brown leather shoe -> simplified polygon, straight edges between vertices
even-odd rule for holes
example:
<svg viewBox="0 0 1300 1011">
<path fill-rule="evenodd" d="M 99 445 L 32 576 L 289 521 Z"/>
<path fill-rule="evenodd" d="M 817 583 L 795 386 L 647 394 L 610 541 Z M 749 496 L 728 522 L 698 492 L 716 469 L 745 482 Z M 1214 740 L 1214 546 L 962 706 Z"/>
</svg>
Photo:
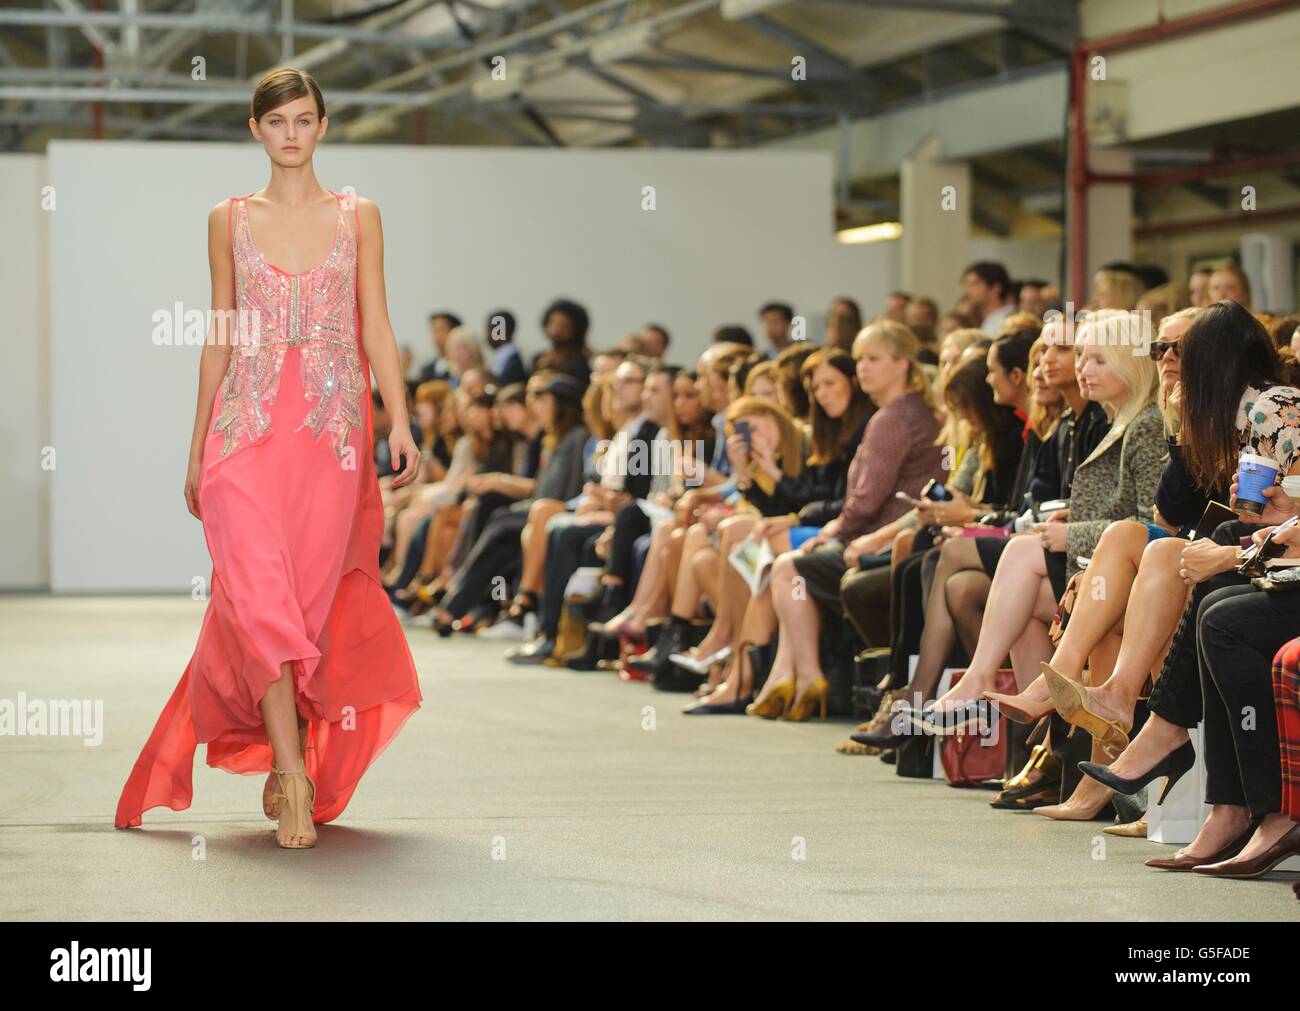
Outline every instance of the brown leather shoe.
<svg viewBox="0 0 1300 1011">
<path fill-rule="evenodd" d="M 1230 859 L 1240 853 L 1254 833 L 1258 826 L 1260 819 L 1252 819 L 1245 830 L 1220 850 L 1208 857 L 1177 857 L 1153 858 L 1146 861 L 1146 866 L 1161 869 L 1175 871 L 1188 871 L 1197 866 L 1213 864 Z"/>
<path fill-rule="evenodd" d="M 1281 838 L 1262 853 L 1250 859 L 1238 859 L 1194 867 L 1192 872 L 1213 876 L 1233 878 L 1252 878 L 1259 877 L 1267 873 L 1284 860 L 1293 855 L 1300 854 L 1300 822 L 1293 825 Z"/>
</svg>

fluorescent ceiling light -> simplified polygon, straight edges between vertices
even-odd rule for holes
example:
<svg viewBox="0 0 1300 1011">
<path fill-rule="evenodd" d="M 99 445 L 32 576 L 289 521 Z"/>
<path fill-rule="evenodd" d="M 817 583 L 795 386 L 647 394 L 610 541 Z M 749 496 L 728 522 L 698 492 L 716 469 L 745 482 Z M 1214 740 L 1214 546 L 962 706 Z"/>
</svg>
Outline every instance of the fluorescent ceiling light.
<svg viewBox="0 0 1300 1011">
<path fill-rule="evenodd" d="M 839 242 L 846 244 L 857 244 L 892 240 L 900 238 L 903 232 L 903 228 L 900 222 L 887 222 L 838 230 L 835 236 Z"/>
<path fill-rule="evenodd" d="M 720 7 L 721 16 L 726 20 L 732 21 L 745 19 L 764 12 L 774 7 L 785 4 L 788 0 L 722 0 Z"/>
</svg>

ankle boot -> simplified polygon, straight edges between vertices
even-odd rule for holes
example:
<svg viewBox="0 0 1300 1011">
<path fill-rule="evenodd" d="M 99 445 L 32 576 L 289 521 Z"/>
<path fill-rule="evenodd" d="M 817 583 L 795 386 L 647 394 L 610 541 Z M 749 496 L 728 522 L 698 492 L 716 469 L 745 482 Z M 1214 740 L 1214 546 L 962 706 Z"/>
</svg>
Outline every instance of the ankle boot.
<svg viewBox="0 0 1300 1011">
<path fill-rule="evenodd" d="M 669 658 L 673 653 L 686 651 L 687 647 L 690 620 L 673 616 L 664 627 L 653 645 L 647 651 L 628 663 L 633 670 L 644 675 L 658 675 L 660 671 L 671 666 Z"/>
<path fill-rule="evenodd" d="M 616 659 L 619 654 L 618 643 L 590 631 L 586 635 L 585 648 L 563 656 L 563 665 L 574 671 L 593 671 L 598 669 L 598 664 L 603 660 L 607 661 Z"/>
<path fill-rule="evenodd" d="M 775 656 L 775 640 L 762 644 L 747 644 L 745 648 L 751 673 L 751 694 L 756 698 L 762 689 L 771 670 Z"/>
</svg>

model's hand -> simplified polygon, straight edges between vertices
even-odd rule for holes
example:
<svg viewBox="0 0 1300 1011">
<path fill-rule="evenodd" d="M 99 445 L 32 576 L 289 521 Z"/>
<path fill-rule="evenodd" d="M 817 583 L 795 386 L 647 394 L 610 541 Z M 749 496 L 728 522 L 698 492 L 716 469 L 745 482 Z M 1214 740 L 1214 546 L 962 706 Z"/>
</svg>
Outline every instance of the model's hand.
<svg viewBox="0 0 1300 1011">
<path fill-rule="evenodd" d="M 392 460 L 402 462 L 401 470 L 394 477 L 392 487 L 397 488 L 409 483 L 415 478 L 419 465 L 420 455 L 408 426 L 394 426 L 389 434 L 388 443 Z"/>
<path fill-rule="evenodd" d="M 188 466 L 184 489 L 184 494 L 189 512 L 196 518 L 201 520 L 199 497 L 199 486 L 201 475 L 202 461 L 191 460 Z"/>
</svg>

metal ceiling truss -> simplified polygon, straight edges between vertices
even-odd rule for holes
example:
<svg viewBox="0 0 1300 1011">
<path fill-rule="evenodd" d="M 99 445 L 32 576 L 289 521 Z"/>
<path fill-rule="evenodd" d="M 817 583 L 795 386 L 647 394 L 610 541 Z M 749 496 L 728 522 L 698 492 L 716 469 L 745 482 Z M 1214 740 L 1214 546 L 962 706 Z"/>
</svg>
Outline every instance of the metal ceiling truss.
<svg viewBox="0 0 1300 1011">
<path fill-rule="evenodd" d="M 859 68 L 776 17 L 759 10 L 738 20 L 805 59 L 806 78 L 795 82 L 788 66 L 748 66 L 659 46 L 664 30 L 717 9 L 722 0 L 690 0 L 636 16 L 629 0 L 599 0 L 569 12 L 556 0 L 533 0 L 492 8 L 473 0 L 409 0 L 350 20 L 302 21 L 292 18 L 292 4 L 283 0 L 226 0 L 223 10 L 201 0 L 197 11 L 139 11 L 138 0 L 121 0 L 117 11 L 89 11 L 77 0 L 48 0 L 46 9 L 0 9 L 0 28 L 44 29 L 48 61 L 46 68 L 25 70 L 8 47 L 0 46 L 0 101 L 11 103 L 0 125 L 40 124 L 51 107 L 64 113 L 52 122 L 81 122 L 70 114 L 78 103 L 182 105 L 154 118 L 107 117 L 101 124 L 134 136 L 219 137 L 234 132 L 196 122 L 215 109 L 246 104 L 250 87 L 268 65 L 287 63 L 310 69 L 349 61 L 369 75 L 389 75 L 354 89 L 330 85 L 331 114 L 345 139 L 362 140 L 389 136 L 411 114 L 440 108 L 518 143 L 563 143 L 544 117 L 623 123 L 648 143 L 708 147 L 719 130 L 730 144 L 754 140 L 763 124 L 779 123 L 785 133 L 833 118 L 868 116 L 880 110 L 883 91 L 891 106 L 948 90 L 940 78 L 942 61 L 982 81 L 1022 69 L 1027 37 L 1054 49 L 1067 49 L 1078 31 L 1074 0 L 836 0 L 846 6 L 996 16 L 1009 28 L 997 42 L 999 67 L 955 44 L 922 56 L 923 80 L 892 65 Z M 663 101 L 619 72 L 618 68 L 728 74 L 792 84 L 770 101 L 728 102 Z M 534 82 L 575 70 L 625 94 L 622 115 L 585 102 L 541 102 L 525 94 Z M 236 75 L 196 82 L 164 68 L 202 40 L 216 34 L 236 37 Z M 400 31 L 405 20 L 437 3 L 449 11 L 456 29 L 433 36 Z M 488 99 L 476 87 L 499 56 L 513 57 L 511 88 Z M 100 70 L 69 66 L 67 32 L 81 32 L 104 60 Z M 321 40 L 295 53 L 295 39 Z M 790 101 L 802 90 L 810 101 Z M 725 117 L 704 124 L 698 117 Z M 529 125 L 507 120 L 522 115 Z"/>
</svg>

